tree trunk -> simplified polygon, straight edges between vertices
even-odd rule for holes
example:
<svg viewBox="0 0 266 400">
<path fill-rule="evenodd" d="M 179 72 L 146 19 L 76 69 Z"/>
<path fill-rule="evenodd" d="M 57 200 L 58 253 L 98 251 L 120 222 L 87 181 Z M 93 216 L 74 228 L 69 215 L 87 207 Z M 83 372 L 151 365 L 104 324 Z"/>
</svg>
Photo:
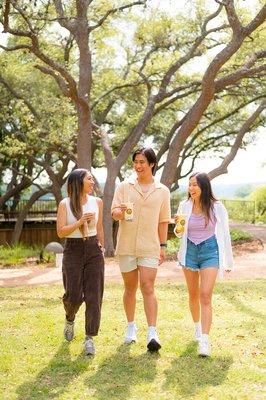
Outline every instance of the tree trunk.
<svg viewBox="0 0 266 400">
<path fill-rule="evenodd" d="M 114 256 L 114 252 L 113 229 L 113 222 L 111 214 L 111 207 L 115 189 L 115 183 L 117 175 L 116 170 L 110 168 L 108 171 L 107 177 L 104 189 L 104 193 L 103 220 L 104 229 L 105 243 L 105 254 L 108 258 Z"/>
<path fill-rule="evenodd" d="M 91 166 L 92 162 L 91 157 L 91 138 L 92 134 L 91 119 L 91 114 L 89 108 L 79 105 L 77 106 L 78 122 L 78 126 L 77 149 L 77 163 L 79 168 L 83 168 L 91 170 Z"/>
<path fill-rule="evenodd" d="M 51 191 L 45 190 L 40 190 L 32 194 L 26 205 L 19 215 L 14 228 L 11 239 L 11 244 L 13 245 L 19 242 L 23 226 L 24 221 L 30 209 L 37 199 L 43 195 L 50 192 Z"/>
<path fill-rule="evenodd" d="M 52 194 L 54 195 L 56 201 L 57 207 L 62 199 L 62 195 L 61 186 L 58 184 L 56 185 L 55 186 L 53 182 Z"/>
</svg>

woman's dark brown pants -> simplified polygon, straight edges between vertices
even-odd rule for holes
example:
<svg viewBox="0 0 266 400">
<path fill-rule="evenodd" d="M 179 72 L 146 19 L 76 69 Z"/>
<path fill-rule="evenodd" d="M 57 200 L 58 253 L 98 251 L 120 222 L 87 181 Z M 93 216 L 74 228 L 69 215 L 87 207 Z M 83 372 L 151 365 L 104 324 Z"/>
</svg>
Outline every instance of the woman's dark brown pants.
<svg viewBox="0 0 266 400">
<path fill-rule="evenodd" d="M 100 324 L 102 302 L 104 282 L 104 258 L 96 235 L 85 239 L 79 238 L 67 238 L 63 258 L 63 265 L 62 269 L 63 275 L 63 281 L 65 292 L 63 296 L 63 302 L 66 314 L 67 321 L 74 321 L 76 313 L 84 300 L 86 306 L 85 311 L 85 327 L 86 335 L 91 336 L 97 336 Z"/>
</svg>

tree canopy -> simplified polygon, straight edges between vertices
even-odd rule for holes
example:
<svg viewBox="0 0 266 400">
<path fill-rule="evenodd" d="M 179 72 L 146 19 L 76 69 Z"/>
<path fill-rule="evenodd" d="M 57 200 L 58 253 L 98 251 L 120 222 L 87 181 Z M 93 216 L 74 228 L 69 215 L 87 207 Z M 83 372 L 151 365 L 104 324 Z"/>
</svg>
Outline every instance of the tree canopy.
<svg viewBox="0 0 266 400">
<path fill-rule="evenodd" d="M 55 0 L 18 1 L 6 0 L 2 7 L 1 23 L 8 36 L 7 43 L 1 45 L 0 64 L 1 116 L 1 170 L 9 182 L 9 187 L 2 199 L 2 203 L 33 184 L 40 190 L 51 191 L 59 202 L 66 172 L 77 165 L 88 168 L 107 167 L 107 178 L 103 194 L 106 234 L 110 238 L 111 220 L 109 212 L 117 177 L 122 179 L 129 167 L 129 156 L 136 145 L 142 145 L 149 140 L 157 152 L 163 182 L 172 190 L 178 189 L 178 181 L 192 172 L 196 158 L 205 158 L 205 152 L 222 155 L 221 163 L 212 171 L 208 171 L 211 178 L 227 172 L 227 167 L 235 157 L 239 148 L 245 147 L 254 140 L 253 132 L 265 123 L 265 48 L 265 31 L 261 28 L 266 16 L 266 6 L 258 1 L 253 9 L 241 7 L 232 0 L 207 2 L 199 0 L 190 5 L 190 12 L 170 12 L 153 8 L 151 1 L 107 0 L 92 1 L 86 0 L 67 1 Z"/>
</svg>

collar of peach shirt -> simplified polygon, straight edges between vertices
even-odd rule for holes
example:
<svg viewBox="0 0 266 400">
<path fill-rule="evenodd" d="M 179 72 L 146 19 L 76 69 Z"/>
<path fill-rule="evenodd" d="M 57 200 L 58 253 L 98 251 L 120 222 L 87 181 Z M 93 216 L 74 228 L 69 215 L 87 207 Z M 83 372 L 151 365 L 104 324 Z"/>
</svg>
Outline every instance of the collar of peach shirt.
<svg viewBox="0 0 266 400">
<path fill-rule="evenodd" d="M 161 189 L 163 186 L 160 182 L 153 178 L 153 183 L 150 188 L 148 192 L 144 194 L 142 191 L 137 179 L 138 178 L 132 177 L 130 177 L 127 181 L 129 184 L 134 186 L 135 190 L 139 193 L 144 197 L 146 198 L 157 189 Z"/>
</svg>

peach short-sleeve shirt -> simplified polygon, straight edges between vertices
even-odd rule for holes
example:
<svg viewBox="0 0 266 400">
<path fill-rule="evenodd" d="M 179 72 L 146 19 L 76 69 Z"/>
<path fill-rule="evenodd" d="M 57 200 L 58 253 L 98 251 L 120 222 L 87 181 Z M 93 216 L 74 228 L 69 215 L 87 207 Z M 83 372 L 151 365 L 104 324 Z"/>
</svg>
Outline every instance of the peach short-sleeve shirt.
<svg viewBox="0 0 266 400">
<path fill-rule="evenodd" d="M 112 211 L 122 203 L 133 202 L 133 221 L 120 220 L 117 240 L 116 255 L 131 255 L 137 257 L 159 257 L 160 253 L 160 245 L 158 231 L 158 224 L 162 222 L 170 222 L 171 217 L 170 200 L 170 191 L 166 186 L 158 182 L 154 181 L 147 193 L 143 193 L 137 179 L 132 179 L 123 182 L 116 188 L 112 205 Z"/>
</svg>

